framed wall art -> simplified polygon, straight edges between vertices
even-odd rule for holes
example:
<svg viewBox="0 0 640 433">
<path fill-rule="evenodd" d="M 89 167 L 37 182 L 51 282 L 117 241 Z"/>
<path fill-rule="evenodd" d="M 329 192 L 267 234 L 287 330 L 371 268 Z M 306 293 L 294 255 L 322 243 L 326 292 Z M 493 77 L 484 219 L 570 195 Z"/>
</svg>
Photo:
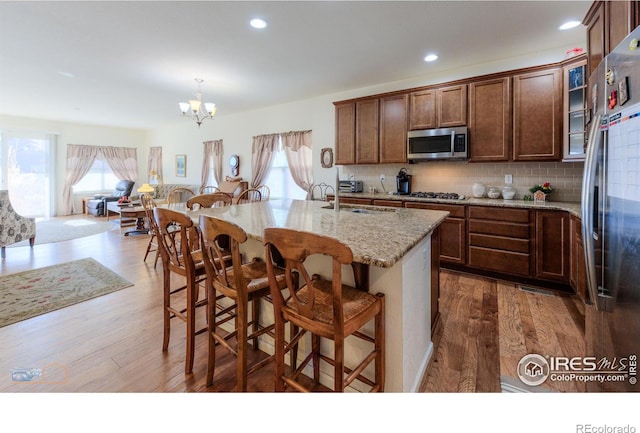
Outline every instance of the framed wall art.
<svg viewBox="0 0 640 433">
<path fill-rule="evenodd" d="M 331 168 L 333 165 L 333 152 L 332 148 L 325 148 L 321 149 L 321 166 L 324 168 Z"/>
<path fill-rule="evenodd" d="M 175 162 L 175 173 L 176 177 L 186 177 L 186 155 L 182 154 L 184 155 L 176 155 Z"/>
</svg>

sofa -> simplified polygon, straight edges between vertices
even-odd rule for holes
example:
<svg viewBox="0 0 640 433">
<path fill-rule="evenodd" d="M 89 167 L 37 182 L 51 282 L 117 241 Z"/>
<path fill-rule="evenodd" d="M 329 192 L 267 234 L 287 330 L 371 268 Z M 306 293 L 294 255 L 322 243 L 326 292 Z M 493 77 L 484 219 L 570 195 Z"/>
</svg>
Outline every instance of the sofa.
<svg viewBox="0 0 640 433">
<path fill-rule="evenodd" d="M 167 196 L 170 191 L 176 188 L 186 188 L 192 190 L 195 194 L 199 194 L 200 185 L 180 184 L 160 184 L 154 186 L 155 192 L 153 195 L 155 201 L 159 201 L 161 202 L 166 199 Z M 136 192 L 131 198 L 134 200 L 139 200 L 139 193 Z"/>
<path fill-rule="evenodd" d="M 86 202 L 86 209 L 89 214 L 96 216 L 106 216 L 106 202 L 117 201 L 123 197 L 130 197 L 132 192 L 133 188 L 135 182 L 127 180 L 122 180 L 117 183 L 114 191 L 109 196 L 97 195 L 92 199 Z"/>
<path fill-rule="evenodd" d="M 8 190 L 0 190 L 0 243 L 1 257 L 3 260 L 6 256 L 6 246 L 28 239 L 31 247 L 34 245 L 36 229 L 35 218 L 30 218 L 24 217 L 15 212 L 9 199 Z"/>
</svg>

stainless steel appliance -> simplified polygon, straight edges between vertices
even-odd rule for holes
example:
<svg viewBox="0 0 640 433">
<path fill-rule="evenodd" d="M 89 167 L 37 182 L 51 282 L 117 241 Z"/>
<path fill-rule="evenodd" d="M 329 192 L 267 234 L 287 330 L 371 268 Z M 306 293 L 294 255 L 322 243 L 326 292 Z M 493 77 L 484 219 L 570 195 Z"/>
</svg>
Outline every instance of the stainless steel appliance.
<svg viewBox="0 0 640 433">
<path fill-rule="evenodd" d="M 407 195 L 411 193 L 411 175 L 408 175 L 406 169 L 402 168 L 396 177 L 397 195 Z"/>
<path fill-rule="evenodd" d="M 599 367 L 610 372 L 622 373 L 623 381 L 588 381 L 587 389 L 591 391 L 640 391 L 640 384 L 636 384 L 637 358 L 640 354 L 640 45 L 640 26 L 602 61 L 589 79 L 590 98 L 593 110 L 585 164 L 582 195 L 582 218 L 589 302 L 585 309 L 586 327 L 586 356 L 595 357 Z"/>
<path fill-rule="evenodd" d="M 350 192 L 354 193 L 363 191 L 363 181 L 349 180 L 345 180 L 347 181 L 339 181 L 339 192 Z"/>
<path fill-rule="evenodd" d="M 468 138 L 467 127 L 457 127 L 453 128 L 447 128 L 420 130 L 409 131 L 407 146 L 408 151 L 407 158 L 410 163 L 433 160 L 452 159 L 463 160 L 468 158 Z"/>
</svg>

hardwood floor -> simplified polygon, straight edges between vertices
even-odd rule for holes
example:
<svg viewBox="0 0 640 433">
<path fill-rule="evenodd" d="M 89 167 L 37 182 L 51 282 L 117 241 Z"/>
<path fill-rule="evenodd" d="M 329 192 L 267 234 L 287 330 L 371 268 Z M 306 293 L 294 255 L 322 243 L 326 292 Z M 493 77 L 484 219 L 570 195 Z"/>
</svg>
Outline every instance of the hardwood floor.
<svg viewBox="0 0 640 433">
<path fill-rule="evenodd" d="M 115 224 L 113 230 L 97 235 L 65 242 L 7 249 L 7 259 L 0 261 L 0 274 L 13 273 L 91 256 L 133 283 L 132 287 L 21 322 L 0 328 L 0 392 L 198 392 L 235 391 L 235 359 L 225 351 L 219 352 L 214 386 L 205 387 L 207 343 L 205 335 L 196 337 L 196 354 L 193 374 L 184 375 L 185 329 L 178 321 L 173 325 L 169 351 L 162 353 L 162 278 L 161 261 L 154 270 L 152 254 L 143 262 L 148 236 L 123 236 Z M 500 377 L 515 377 L 515 367 L 520 357 L 527 353 L 558 355 L 582 354 L 584 344 L 580 327 L 580 303 L 571 298 L 522 292 L 511 284 L 444 271 L 441 280 L 442 328 L 436 338 L 439 342 L 430 370 L 421 387 L 422 392 L 500 392 Z M 13 382 L 8 372 L 13 368 L 44 368 L 49 366 L 61 372 L 62 379 L 45 383 Z M 273 367 L 269 365 L 249 377 L 249 392 L 268 392 L 273 390 Z M 254 360 L 267 355 L 260 352 L 253 352 Z M 568 387 L 559 391 L 574 391 Z"/>
</svg>

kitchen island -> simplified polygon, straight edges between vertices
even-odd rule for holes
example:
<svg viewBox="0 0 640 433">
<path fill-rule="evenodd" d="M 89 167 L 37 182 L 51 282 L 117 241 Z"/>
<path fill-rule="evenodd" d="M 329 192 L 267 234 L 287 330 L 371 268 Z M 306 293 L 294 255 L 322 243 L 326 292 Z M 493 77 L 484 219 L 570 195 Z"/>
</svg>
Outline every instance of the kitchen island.
<svg viewBox="0 0 640 433">
<path fill-rule="evenodd" d="M 416 392 L 433 352 L 431 337 L 431 276 L 433 264 L 437 270 L 438 257 L 431 258 L 431 235 L 447 216 L 449 212 L 406 209 L 394 209 L 372 206 L 356 207 L 343 205 L 339 211 L 327 207 L 327 202 L 294 200 L 272 200 L 262 202 L 188 211 L 183 204 L 165 206 L 188 214 L 196 224 L 201 214 L 209 215 L 236 223 L 246 231 L 249 239 L 243 246 L 245 257 L 264 257 L 262 235 L 265 228 L 278 227 L 313 232 L 334 238 L 348 245 L 352 250 L 357 272 L 354 278 L 350 269 L 343 269 L 345 283 L 353 285 L 361 277 L 371 293 L 384 292 L 386 300 L 385 324 L 386 342 L 386 392 Z M 325 258 L 318 258 L 310 263 L 310 270 L 328 278 L 332 275 L 330 261 Z M 364 349 L 348 339 L 345 353 L 346 361 L 361 356 Z M 321 381 L 328 384 L 331 380 L 332 369 L 322 364 Z M 272 340 L 265 338 L 260 345 L 261 350 L 273 354 Z M 272 320 L 272 310 L 263 308 L 265 320 Z"/>
</svg>

